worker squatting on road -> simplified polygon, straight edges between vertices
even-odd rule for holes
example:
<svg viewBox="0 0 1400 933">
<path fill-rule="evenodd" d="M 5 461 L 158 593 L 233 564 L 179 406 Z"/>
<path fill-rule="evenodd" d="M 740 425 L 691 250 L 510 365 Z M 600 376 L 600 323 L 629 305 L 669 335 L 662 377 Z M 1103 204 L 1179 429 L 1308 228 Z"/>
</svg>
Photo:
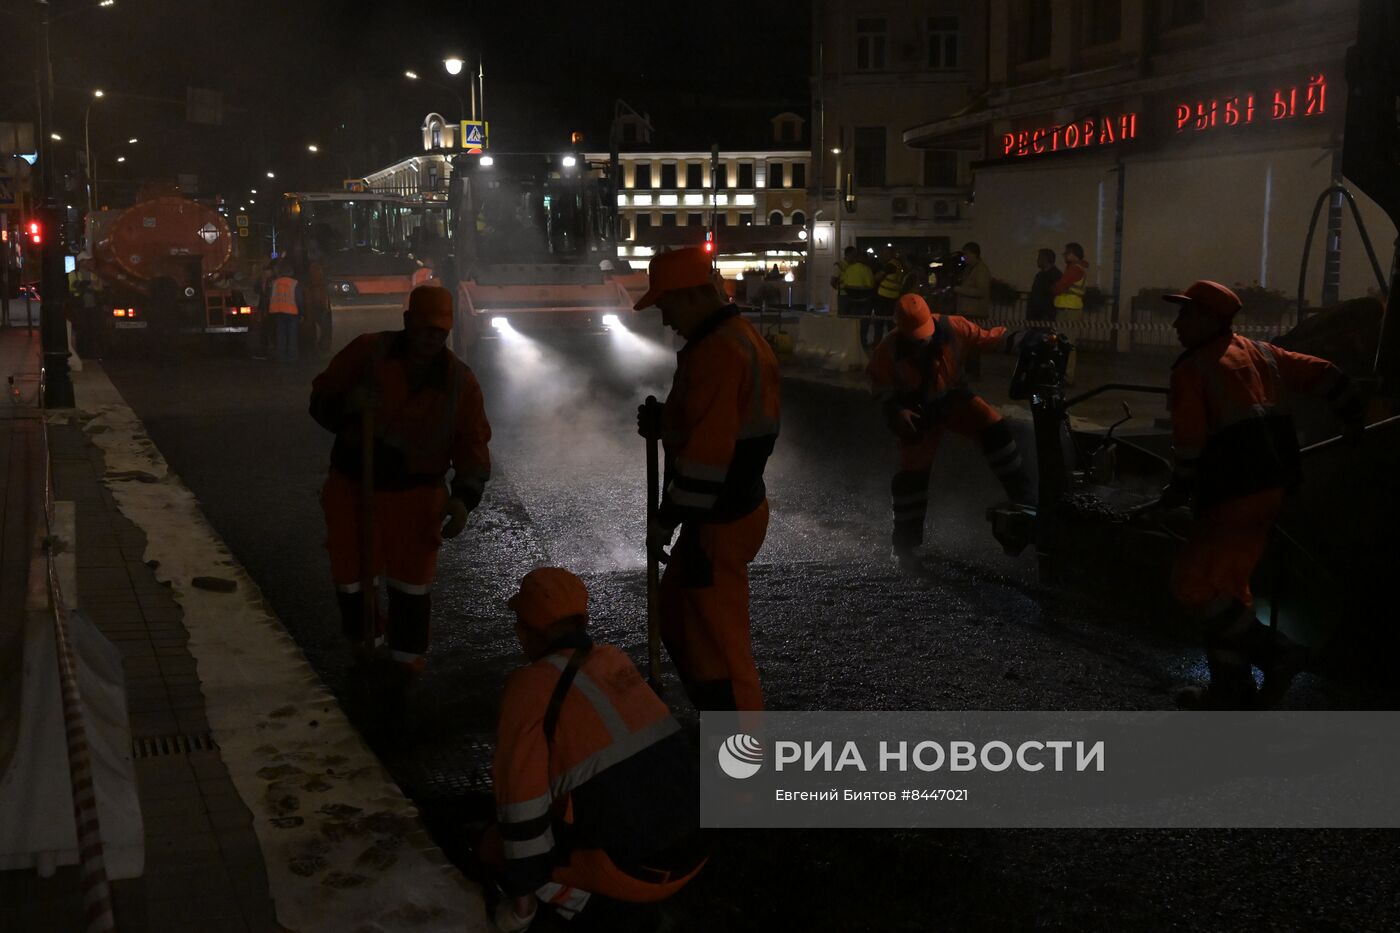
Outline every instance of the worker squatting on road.
<svg viewBox="0 0 1400 933">
<path fill-rule="evenodd" d="M 390 657 L 409 673 L 422 670 L 429 643 L 430 596 L 441 540 L 457 536 L 481 499 L 490 471 L 488 445 L 491 433 L 475 374 L 444 345 L 452 323 L 452 295 L 442 287 L 422 286 L 412 292 L 402 331 L 362 335 L 340 351 L 313 383 L 310 410 L 316 421 L 336 434 L 329 471 L 322 493 L 333 580 L 337 589 L 345 634 L 360 655 L 373 654 L 386 640 Z M 377 602 L 378 587 L 387 581 L 387 618 L 379 617 L 373 645 L 365 645 L 365 601 Z M 365 495 L 363 425 L 372 423 L 372 496 Z M 362 540 L 367 511 L 373 540 Z M 450 487 L 444 481 L 449 470 L 454 471 Z"/>
<path fill-rule="evenodd" d="M 984 330 L 961 316 L 932 314 L 923 298 L 913 293 L 901 296 L 895 310 L 895 330 L 878 344 L 866 369 L 889 428 L 898 438 L 898 469 L 891 482 L 893 513 L 892 543 L 895 557 L 907 565 L 913 560 L 913 550 L 922 543 L 932 465 L 945 429 L 976 440 L 1012 502 L 1033 502 L 1032 483 L 1011 430 L 999 413 L 967 387 L 963 364 L 969 354 L 992 349 L 1016 349 L 1020 335 L 1000 327 Z"/>
<path fill-rule="evenodd" d="M 499 930 L 521 931 L 531 923 L 540 900 L 568 917 L 582 909 L 592 895 L 629 903 L 650 903 L 669 897 L 695 877 L 706 861 L 699 834 L 699 778 L 695 752 L 676 721 L 624 652 L 612 646 L 594 643 L 588 634 L 587 591 L 581 580 L 562 568 L 539 568 L 526 575 L 508 604 L 516 616 L 516 633 L 530 663 L 509 676 L 502 699 L 493 774 L 498 823 L 487 831 L 480 848 L 483 863 L 497 871 L 504 897 L 495 914 Z"/>
<path fill-rule="evenodd" d="M 1169 392 L 1175 460 L 1173 476 L 1158 507 L 1192 504 L 1197 519 L 1174 565 L 1172 585 L 1175 598 L 1202 624 L 1210 686 L 1183 691 L 1177 701 L 1191 708 L 1245 708 L 1276 703 L 1306 661 L 1305 650 L 1255 618 L 1249 584 L 1282 506 L 1285 491 L 1301 479 L 1299 446 L 1292 418 L 1277 407 L 1288 391 L 1308 393 L 1325 399 L 1346 426 L 1347 437 L 1358 442 L 1363 433 L 1363 405 L 1352 383 L 1340 369 L 1324 360 L 1252 340 L 1233 333 L 1232 322 L 1242 303 L 1232 290 L 1212 281 L 1197 281 L 1183 293 L 1165 297 L 1182 305 L 1174 326 L 1185 350 L 1173 365 Z M 1257 695 L 1251 665 L 1263 671 L 1263 684 Z"/>
<path fill-rule="evenodd" d="M 699 710 L 759 710 L 764 703 L 750 638 L 748 566 L 764 542 L 769 516 L 763 473 L 779 433 L 780 383 L 777 360 L 768 344 L 726 299 L 714 278 L 709 255 L 697 247 L 660 254 L 649 265 L 649 289 L 635 307 L 659 306 L 663 322 L 686 338 L 659 424 L 653 423 L 646 405 L 639 409 L 639 432 L 645 437 L 662 439 L 665 453 L 665 480 L 661 506 L 648 532 L 648 553 L 662 559 L 678 525 L 681 530 L 660 585 L 661 636 L 691 700 Z"/>
</svg>

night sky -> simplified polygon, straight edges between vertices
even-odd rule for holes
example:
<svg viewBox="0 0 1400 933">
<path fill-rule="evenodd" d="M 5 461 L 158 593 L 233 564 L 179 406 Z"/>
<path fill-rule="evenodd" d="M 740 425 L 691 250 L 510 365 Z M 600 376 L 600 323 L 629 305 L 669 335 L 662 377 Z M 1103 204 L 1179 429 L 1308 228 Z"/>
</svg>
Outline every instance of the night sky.
<svg viewBox="0 0 1400 933">
<path fill-rule="evenodd" d="M 808 83 L 809 4 L 801 0 L 761 3 L 716 2 L 694 7 L 670 3 L 565 4 L 518 0 L 506 3 L 436 2 L 359 3 L 258 0 L 119 0 L 111 9 L 92 9 L 92 0 L 55 0 L 52 42 L 57 130 L 65 136 L 54 157 L 61 170 L 75 165 L 84 109 L 95 86 L 109 95 L 92 106 L 91 131 L 100 177 L 118 181 L 198 173 L 202 193 L 255 187 L 274 169 L 279 188 L 337 185 L 347 170 L 357 176 L 417 151 L 420 118 L 431 109 L 453 118 L 458 105 L 450 92 L 403 78 L 405 68 L 444 84 L 455 83 L 470 107 L 465 75 L 449 78 L 440 61 L 449 54 L 485 54 L 487 111 L 494 149 L 524 151 L 558 148 L 575 128 L 587 133 L 585 147 L 606 148 L 606 125 L 616 96 L 644 106 L 668 94 L 806 99 Z M 4 25 L 17 27 L 0 90 L 0 121 L 32 116 L 32 45 L 23 20 L 7 14 Z M 223 93 L 223 126 L 192 125 L 185 121 L 185 93 L 189 84 Z M 122 167 L 111 161 L 130 135 L 142 139 Z M 314 141 L 323 151 L 314 157 L 304 147 Z"/>
</svg>

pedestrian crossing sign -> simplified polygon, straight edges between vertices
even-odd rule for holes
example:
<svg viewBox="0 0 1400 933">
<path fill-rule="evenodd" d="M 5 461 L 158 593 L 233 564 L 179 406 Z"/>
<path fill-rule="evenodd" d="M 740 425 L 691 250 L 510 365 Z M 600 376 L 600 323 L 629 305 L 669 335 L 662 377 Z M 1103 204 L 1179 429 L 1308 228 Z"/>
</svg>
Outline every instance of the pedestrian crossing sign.
<svg viewBox="0 0 1400 933">
<path fill-rule="evenodd" d="M 465 120 L 461 122 L 460 148 L 485 150 L 489 147 L 489 125 L 486 121 Z"/>
</svg>

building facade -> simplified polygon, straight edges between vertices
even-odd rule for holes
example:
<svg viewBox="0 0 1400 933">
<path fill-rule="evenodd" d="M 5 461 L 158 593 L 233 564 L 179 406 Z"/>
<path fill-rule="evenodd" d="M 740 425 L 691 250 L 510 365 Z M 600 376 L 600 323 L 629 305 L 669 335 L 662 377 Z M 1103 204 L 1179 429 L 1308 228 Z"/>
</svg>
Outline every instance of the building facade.
<svg viewBox="0 0 1400 933">
<path fill-rule="evenodd" d="M 907 253 L 937 256 L 962 244 L 971 228 L 967 204 L 973 165 L 983 157 L 985 135 L 974 128 L 940 137 L 936 145 L 913 147 L 902 138 L 908 128 L 963 111 L 974 104 L 986 74 L 987 4 L 970 0 L 857 0 L 816 2 L 812 25 L 812 158 L 820 184 L 813 192 L 813 303 L 834 305 L 827 274 L 847 244 L 865 251 L 889 244 Z"/>
<path fill-rule="evenodd" d="M 986 156 L 972 165 L 974 201 L 969 230 L 998 277 L 1024 289 L 1034 275 L 1036 249 L 1080 242 L 1090 255 L 1089 283 L 1117 300 L 1117 311 L 1126 322 L 1136 295 L 1205 278 L 1294 297 L 1309 223 L 1320 194 L 1341 177 L 1341 145 L 1346 96 L 1344 56 L 1356 37 L 1357 0 L 1313 3 L 1298 0 L 989 0 L 985 90 L 965 113 L 936 112 L 901 134 L 905 146 L 929 152 L 978 134 Z M 1364 294 L 1377 283 L 1341 196 L 1333 196 L 1318 223 L 1319 237 L 1311 253 L 1306 300 L 1315 305 Z M 1373 242 L 1383 247 L 1394 239 L 1394 226 L 1378 207 L 1356 191 L 1360 213 Z"/>
</svg>

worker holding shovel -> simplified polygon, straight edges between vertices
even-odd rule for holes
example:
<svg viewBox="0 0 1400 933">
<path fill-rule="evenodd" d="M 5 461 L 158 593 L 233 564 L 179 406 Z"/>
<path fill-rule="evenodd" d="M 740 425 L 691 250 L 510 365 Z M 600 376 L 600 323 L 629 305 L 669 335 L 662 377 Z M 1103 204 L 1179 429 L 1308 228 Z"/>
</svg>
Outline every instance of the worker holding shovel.
<svg viewBox="0 0 1400 933">
<path fill-rule="evenodd" d="M 772 349 L 716 286 L 709 255 L 697 247 L 660 254 L 651 261 L 649 288 L 635 308 L 660 307 L 663 322 L 687 339 L 665 405 L 642 405 L 637 419 L 642 437 L 663 442 L 665 457 L 665 485 L 647 533 L 648 560 L 668 562 L 659 587 L 659 631 L 691 700 L 700 710 L 762 710 L 763 695 L 751 648 L 747 567 L 762 546 L 769 519 L 763 473 L 779 432 L 779 371 Z M 674 548 L 666 553 L 678 526 L 682 530 Z"/>
<path fill-rule="evenodd" d="M 336 434 L 330 469 L 322 494 L 332 571 L 342 615 L 344 633 L 360 658 L 374 657 L 384 645 L 405 681 L 423 669 L 429 644 L 430 598 L 440 544 L 462 532 L 470 512 L 479 504 L 490 470 L 488 446 L 491 434 L 479 385 L 472 371 L 444 345 L 453 321 L 451 293 L 439 286 L 420 286 L 412 291 L 403 330 L 363 335 L 341 350 L 313 383 L 310 411 L 319 424 Z M 388 602 L 382 623 L 376 603 L 380 583 L 387 584 Z"/>
</svg>

